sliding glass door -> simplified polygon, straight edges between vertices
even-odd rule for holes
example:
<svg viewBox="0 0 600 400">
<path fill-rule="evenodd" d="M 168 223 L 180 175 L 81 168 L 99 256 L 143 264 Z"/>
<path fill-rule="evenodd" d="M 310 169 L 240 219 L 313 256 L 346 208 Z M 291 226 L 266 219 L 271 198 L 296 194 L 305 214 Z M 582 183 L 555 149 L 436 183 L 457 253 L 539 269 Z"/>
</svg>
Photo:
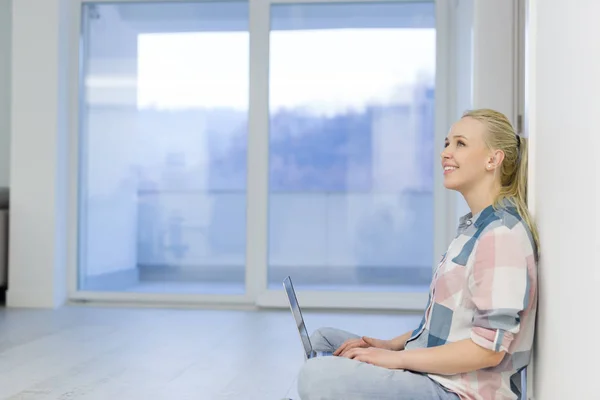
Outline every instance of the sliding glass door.
<svg viewBox="0 0 600 400">
<path fill-rule="evenodd" d="M 303 301 L 316 306 L 349 305 L 417 308 L 423 305 L 440 241 L 436 231 L 445 231 L 444 200 L 433 168 L 442 132 L 439 104 L 440 83 L 438 27 L 442 6 L 428 1 L 303 2 L 252 0 L 207 2 L 102 2 L 81 4 L 78 109 L 78 175 L 74 183 L 78 200 L 76 286 L 71 289 L 74 298 L 156 301 L 231 302 L 276 306 L 285 305 L 280 282 L 290 274 Z"/>
</svg>

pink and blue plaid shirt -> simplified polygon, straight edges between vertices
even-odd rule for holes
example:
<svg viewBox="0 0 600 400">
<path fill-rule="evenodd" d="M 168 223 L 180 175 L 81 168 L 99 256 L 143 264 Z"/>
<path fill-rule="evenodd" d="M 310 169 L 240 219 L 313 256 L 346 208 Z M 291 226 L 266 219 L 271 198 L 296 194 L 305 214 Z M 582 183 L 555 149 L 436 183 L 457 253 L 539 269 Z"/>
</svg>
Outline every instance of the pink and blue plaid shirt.
<svg viewBox="0 0 600 400">
<path fill-rule="evenodd" d="M 537 250 L 529 230 L 513 206 L 506 201 L 503 208 L 495 209 L 490 206 L 475 216 L 468 214 L 461 218 L 458 232 L 441 261 L 433 277 L 428 304 L 422 322 L 407 341 L 406 349 L 433 347 L 468 339 L 487 349 L 507 352 L 499 366 L 472 372 L 453 375 L 428 374 L 431 378 L 464 399 L 473 400 L 498 400 L 517 399 L 519 389 L 517 373 L 529 363 L 534 336 L 537 301 Z"/>
</svg>

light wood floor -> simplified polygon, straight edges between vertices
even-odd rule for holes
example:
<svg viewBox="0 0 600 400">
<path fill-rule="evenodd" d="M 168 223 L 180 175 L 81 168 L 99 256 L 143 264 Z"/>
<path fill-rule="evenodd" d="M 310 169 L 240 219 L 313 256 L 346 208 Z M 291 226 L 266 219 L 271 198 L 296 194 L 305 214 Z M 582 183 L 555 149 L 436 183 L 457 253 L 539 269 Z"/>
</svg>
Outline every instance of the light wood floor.
<svg viewBox="0 0 600 400">
<path fill-rule="evenodd" d="M 303 361 L 299 338 L 289 311 L 246 311 L 100 308 L 84 307 L 67 307 L 56 311 L 0 309 L 0 399 L 21 400 L 79 399 L 92 400 L 139 400 L 165 399 L 174 400 L 197 399 L 277 400 L 287 397 L 297 399 L 295 377 Z M 331 326 L 381 338 L 391 337 L 415 328 L 420 320 L 419 315 L 304 312 L 307 328 L 311 331 L 321 326 Z"/>
</svg>

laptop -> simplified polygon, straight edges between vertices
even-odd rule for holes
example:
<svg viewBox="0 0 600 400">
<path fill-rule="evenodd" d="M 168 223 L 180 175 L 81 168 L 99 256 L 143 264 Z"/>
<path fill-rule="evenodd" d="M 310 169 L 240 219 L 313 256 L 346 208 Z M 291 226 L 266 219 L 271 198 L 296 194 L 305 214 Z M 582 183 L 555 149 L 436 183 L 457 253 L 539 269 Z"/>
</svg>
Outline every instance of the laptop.
<svg viewBox="0 0 600 400">
<path fill-rule="evenodd" d="M 283 284 L 289 303 L 292 314 L 299 332 L 301 341 L 305 352 L 304 356 L 306 360 L 317 357 L 324 356 L 332 356 L 334 352 L 325 352 L 313 350 L 309 335 L 305 325 L 300 307 L 297 300 L 296 294 L 293 287 L 292 281 L 290 275 L 284 279 Z"/>
</svg>

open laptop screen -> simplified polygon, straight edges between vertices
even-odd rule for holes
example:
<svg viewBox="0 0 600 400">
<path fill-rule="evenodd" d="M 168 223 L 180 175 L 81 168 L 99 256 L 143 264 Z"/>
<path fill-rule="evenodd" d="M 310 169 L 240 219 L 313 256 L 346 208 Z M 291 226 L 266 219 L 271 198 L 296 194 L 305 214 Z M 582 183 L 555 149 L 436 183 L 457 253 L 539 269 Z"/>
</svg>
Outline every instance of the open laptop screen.
<svg viewBox="0 0 600 400">
<path fill-rule="evenodd" d="M 309 357 L 312 352 L 312 348 L 309 337 L 302 315 L 292 283 L 290 277 L 287 277 L 284 281 L 284 286 L 290 305 L 291 310 L 297 326 L 304 349 L 307 357 Z"/>
</svg>

